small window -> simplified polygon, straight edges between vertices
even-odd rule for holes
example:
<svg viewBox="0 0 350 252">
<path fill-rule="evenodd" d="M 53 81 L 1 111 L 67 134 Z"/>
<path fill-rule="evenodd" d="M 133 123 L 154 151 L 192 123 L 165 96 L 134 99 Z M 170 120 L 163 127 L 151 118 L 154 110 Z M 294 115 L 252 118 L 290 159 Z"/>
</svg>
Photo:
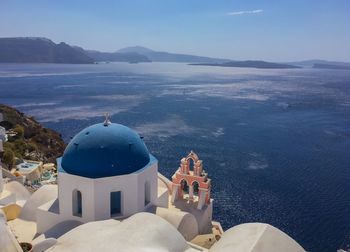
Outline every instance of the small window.
<svg viewBox="0 0 350 252">
<path fill-rule="evenodd" d="M 181 188 L 184 193 L 189 193 L 189 187 L 187 182 L 184 178 L 181 182 Z"/>
<path fill-rule="evenodd" d="M 150 187 L 150 183 L 151 182 L 147 181 L 145 183 L 145 192 L 144 190 L 145 194 L 145 206 L 149 204 L 150 202 L 151 194 L 150 196 L 151 192 L 150 194 L 151 189 Z"/>
<path fill-rule="evenodd" d="M 192 185 L 193 187 L 193 191 L 194 195 L 198 196 L 199 192 L 199 183 L 196 181 L 194 181 Z"/>
<path fill-rule="evenodd" d="M 80 191 L 79 190 L 75 190 L 73 191 L 72 200 L 72 206 L 73 216 L 82 217 L 82 195 Z"/>
<path fill-rule="evenodd" d="M 121 191 L 116 191 L 118 192 L 111 192 L 110 195 L 110 212 L 111 216 L 113 216 L 121 214 Z"/>
</svg>

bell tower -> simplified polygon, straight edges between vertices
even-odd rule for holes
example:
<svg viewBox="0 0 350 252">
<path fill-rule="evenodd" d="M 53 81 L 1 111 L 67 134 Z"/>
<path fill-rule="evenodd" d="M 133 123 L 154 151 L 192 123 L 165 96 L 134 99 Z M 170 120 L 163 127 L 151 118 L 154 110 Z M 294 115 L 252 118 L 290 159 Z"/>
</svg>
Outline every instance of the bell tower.
<svg viewBox="0 0 350 252">
<path fill-rule="evenodd" d="M 210 204 L 211 179 L 208 178 L 208 174 L 203 170 L 202 164 L 202 160 L 200 160 L 195 152 L 191 151 L 187 156 L 181 159 L 180 167 L 178 169 L 172 177 L 172 195 L 171 202 L 173 203 L 178 200 L 183 200 L 192 202 L 197 204 L 197 209 L 201 210 L 205 204 Z"/>
</svg>

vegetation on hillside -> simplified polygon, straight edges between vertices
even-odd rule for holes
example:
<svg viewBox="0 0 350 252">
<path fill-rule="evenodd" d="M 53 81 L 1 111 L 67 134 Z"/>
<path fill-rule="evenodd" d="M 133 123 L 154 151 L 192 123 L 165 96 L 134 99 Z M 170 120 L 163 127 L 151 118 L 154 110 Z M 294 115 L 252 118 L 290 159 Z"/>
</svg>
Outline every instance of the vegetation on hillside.
<svg viewBox="0 0 350 252">
<path fill-rule="evenodd" d="M 2 161 L 9 168 L 13 166 L 16 158 L 34 160 L 46 162 L 55 162 L 56 158 L 62 155 L 65 147 L 65 143 L 62 139 L 60 134 L 50 129 L 45 128 L 32 117 L 27 116 L 15 109 L 5 105 L 0 105 L 0 111 L 4 116 L 4 121 L 0 122 L 0 126 L 4 127 L 8 133 L 8 141 L 4 143 L 4 151 Z"/>
</svg>

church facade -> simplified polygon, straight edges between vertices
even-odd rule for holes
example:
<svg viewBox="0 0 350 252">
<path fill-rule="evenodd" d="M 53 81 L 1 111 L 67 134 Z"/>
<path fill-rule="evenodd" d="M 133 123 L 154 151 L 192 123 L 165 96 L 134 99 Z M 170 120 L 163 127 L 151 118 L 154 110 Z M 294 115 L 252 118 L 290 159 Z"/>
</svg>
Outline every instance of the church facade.
<svg viewBox="0 0 350 252">
<path fill-rule="evenodd" d="M 212 220 L 213 201 L 211 197 L 212 181 L 203 167 L 203 163 L 195 152 L 191 151 L 187 156 L 181 159 L 179 166 L 170 180 L 158 172 L 158 161 L 148 150 L 142 139 L 136 132 L 125 126 L 111 123 L 107 116 L 105 121 L 85 128 L 72 139 L 66 148 L 62 157 L 57 159 L 58 171 L 57 185 L 44 185 L 30 196 L 23 185 L 13 181 L 4 185 L 0 175 L 0 200 L 7 195 L 14 195 L 11 202 L 6 202 L 5 206 L 0 206 L 0 234 L 6 244 L 6 252 L 19 251 L 14 240 L 34 244 L 33 251 L 184 251 L 190 252 L 199 251 L 219 252 L 224 251 L 269 251 L 304 252 L 303 248 L 291 238 L 277 229 L 262 223 L 241 224 L 224 232 L 219 223 Z M 264 250 L 255 250 L 254 246 L 266 248 Z"/>
<path fill-rule="evenodd" d="M 68 145 L 62 157 L 58 158 L 58 194 L 57 198 L 39 207 L 37 211 L 37 231 L 42 234 L 59 223 L 66 221 L 73 220 L 85 223 L 93 221 L 112 219 L 124 219 L 139 212 L 151 212 L 156 213 L 158 208 L 166 209 L 168 218 L 183 218 L 175 212 L 183 212 L 193 215 L 197 227 L 191 228 L 184 235 L 192 238 L 200 233 L 211 232 L 212 209 L 210 197 L 210 180 L 202 168 L 202 162 L 192 150 L 189 155 L 181 161 L 180 167 L 174 175 L 172 182 L 166 181 L 167 190 L 160 190 L 158 183 L 164 183 L 164 176 L 163 181 L 159 179 L 157 159 L 151 154 L 138 134 L 129 128 L 119 124 L 113 124 L 107 118 L 104 123 L 93 125 L 84 129 L 75 136 Z M 193 160 L 193 167 L 190 167 L 190 160 Z M 164 211 L 158 209 L 158 212 L 164 213 Z M 203 214 L 208 217 L 203 219 Z"/>
</svg>

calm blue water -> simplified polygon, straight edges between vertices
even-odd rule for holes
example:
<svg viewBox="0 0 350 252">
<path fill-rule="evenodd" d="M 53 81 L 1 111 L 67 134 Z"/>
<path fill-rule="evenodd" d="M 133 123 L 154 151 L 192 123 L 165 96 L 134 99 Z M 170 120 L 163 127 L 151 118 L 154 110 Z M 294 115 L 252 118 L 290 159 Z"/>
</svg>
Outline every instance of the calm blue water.
<svg viewBox="0 0 350 252">
<path fill-rule="evenodd" d="M 286 232 L 309 251 L 335 251 L 350 232 L 350 71 L 305 69 L 285 70 L 263 70 L 190 66 L 183 64 L 152 63 L 135 65 L 123 64 L 113 64 L 82 66 L 78 65 L 31 64 L 21 65 L 0 64 L 0 102 L 12 105 L 33 116 L 47 126 L 61 132 L 66 141 L 84 127 L 97 122 L 102 122 L 104 111 L 113 114 L 112 121 L 130 126 L 140 132 L 151 152 L 159 159 L 160 171 L 169 178 L 177 168 L 180 158 L 192 149 L 198 153 L 213 182 L 214 216 L 226 228 L 245 222 L 267 222 Z"/>
</svg>

